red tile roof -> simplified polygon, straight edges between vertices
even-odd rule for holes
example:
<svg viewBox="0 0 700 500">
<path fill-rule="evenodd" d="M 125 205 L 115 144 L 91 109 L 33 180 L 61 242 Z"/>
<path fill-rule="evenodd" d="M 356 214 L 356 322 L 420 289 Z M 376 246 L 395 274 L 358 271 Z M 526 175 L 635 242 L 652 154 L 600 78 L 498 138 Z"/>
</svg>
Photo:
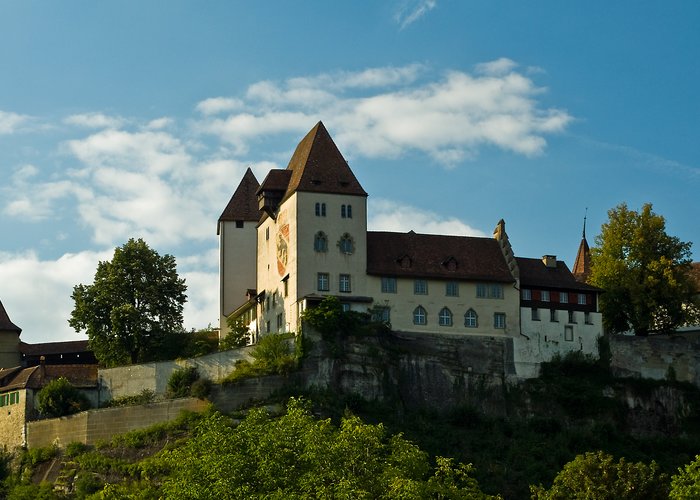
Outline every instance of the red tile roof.
<svg viewBox="0 0 700 500">
<path fill-rule="evenodd" d="M 246 221 L 258 221 L 259 217 L 259 212 L 256 195 L 256 192 L 259 187 L 259 183 L 249 167 L 245 172 L 244 176 L 220 217 L 218 222 L 239 220 Z"/>
<path fill-rule="evenodd" d="M 285 192 L 287 189 L 293 172 L 286 170 L 272 169 L 274 170 L 269 171 L 263 182 L 257 190 L 257 194 L 263 191 L 278 191 Z"/>
<path fill-rule="evenodd" d="M 20 334 L 22 330 L 16 324 L 12 323 L 1 301 L 0 302 L 0 331 L 12 331 Z"/>
<path fill-rule="evenodd" d="M 563 261 L 556 261 L 556 267 L 547 267 L 541 259 L 515 257 L 520 271 L 521 287 L 539 287 L 544 288 L 574 290 L 599 291 L 599 289 L 590 285 L 577 281 L 567 266 Z"/>
<path fill-rule="evenodd" d="M 91 365 L 47 365 L 43 366 L 35 366 L 19 370 L 15 373 L 0 379 L 0 383 L 4 384 L 0 388 L 0 392 L 27 388 L 36 389 L 40 389 L 52 380 L 62 377 L 66 378 L 73 386 L 80 388 L 92 388 L 97 386 L 98 376 L 97 366 Z M 4 373 L 10 370 L 3 370 Z"/>
<path fill-rule="evenodd" d="M 371 275 L 441 279 L 474 280 L 505 282 L 514 282 L 498 243 L 495 239 L 487 238 L 419 234 L 412 231 L 407 233 L 381 232 L 367 232 L 367 273 Z"/>
</svg>

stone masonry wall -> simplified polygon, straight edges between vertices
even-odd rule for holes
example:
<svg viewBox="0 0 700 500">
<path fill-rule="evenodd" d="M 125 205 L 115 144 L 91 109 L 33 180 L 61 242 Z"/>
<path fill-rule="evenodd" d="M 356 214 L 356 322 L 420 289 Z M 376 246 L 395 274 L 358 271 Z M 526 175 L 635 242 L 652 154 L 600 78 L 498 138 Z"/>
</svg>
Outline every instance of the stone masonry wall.
<svg viewBox="0 0 700 500">
<path fill-rule="evenodd" d="M 689 332 L 680 334 L 664 335 L 655 335 L 644 337 L 618 335 L 610 337 L 610 345 L 612 357 L 611 364 L 614 373 L 619 376 L 643 377 L 659 380 L 666 378 L 671 367 L 677 380 L 689 382 L 700 387 L 700 332 Z"/>
<path fill-rule="evenodd" d="M 37 421 L 27 423 L 27 446 L 30 448 L 50 446 L 56 444 L 61 447 L 75 441 L 90 445 L 94 445 L 97 441 L 110 439 L 115 435 L 147 427 L 159 423 L 173 420 L 178 417 L 182 410 L 195 411 L 203 411 L 208 405 L 207 401 L 191 398 L 183 398 L 145 405 L 91 410 L 71 416 Z"/>
<path fill-rule="evenodd" d="M 251 360 L 252 347 L 231 350 L 219 352 L 195 358 L 139 364 L 99 370 L 100 393 L 99 398 L 100 404 L 115 398 L 136 395 L 145 390 L 153 391 L 157 395 L 165 394 L 167 387 L 167 383 L 172 373 L 180 369 L 193 366 L 197 367 L 200 377 L 209 379 L 215 382 L 223 378 L 234 370 L 237 360 Z"/>
<path fill-rule="evenodd" d="M 24 445 L 24 424 L 28 406 L 26 390 L 19 390 L 20 403 L 0 407 L 0 447 L 5 446 L 9 449 Z"/>
</svg>

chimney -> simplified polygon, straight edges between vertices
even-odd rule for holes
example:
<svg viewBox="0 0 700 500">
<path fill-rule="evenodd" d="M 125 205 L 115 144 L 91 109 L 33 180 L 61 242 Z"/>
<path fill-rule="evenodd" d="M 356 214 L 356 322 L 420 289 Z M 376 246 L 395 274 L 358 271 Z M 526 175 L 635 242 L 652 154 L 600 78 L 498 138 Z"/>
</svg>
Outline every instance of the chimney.
<svg viewBox="0 0 700 500">
<path fill-rule="evenodd" d="M 557 266 L 557 260 L 555 255 L 545 255 L 541 258 L 543 262 L 547 268 L 556 268 Z"/>
</svg>

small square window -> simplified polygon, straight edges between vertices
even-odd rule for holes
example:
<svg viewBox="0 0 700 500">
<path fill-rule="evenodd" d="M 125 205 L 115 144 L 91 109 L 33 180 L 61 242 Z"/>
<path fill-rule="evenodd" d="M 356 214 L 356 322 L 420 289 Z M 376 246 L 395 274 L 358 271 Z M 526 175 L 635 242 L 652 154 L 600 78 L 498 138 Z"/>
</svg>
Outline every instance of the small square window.
<svg viewBox="0 0 700 500">
<path fill-rule="evenodd" d="M 534 321 L 539 321 L 540 319 L 539 312 L 538 308 L 531 308 L 531 319 Z"/>
<path fill-rule="evenodd" d="M 428 287 L 427 280 L 421 279 L 417 279 L 415 280 L 414 281 L 414 294 L 419 295 L 427 295 L 428 293 Z"/>
<path fill-rule="evenodd" d="M 569 325 L 565 326 L 564 336 L 564 340 L 567 341 L 573 341 L 574 335 L 573 326 Z"/>
<path fill-rule="evenodd" d="M 541 291 L 541 301 L 545 302 L 549 302 L 550 300 L 550 292 L 546 290 L 542 290 L 544 291 Z"/>
<path fill-rule="evenodd" d="M 568 322 L 571 323 L 576 323 L 575 312 L 573 311 L 568 311 Z"/>
<path fill-rule="evenodd" d="M 397 293 L 397 283 L 396 278 L 392 277 L 381 277 L 381 293 Z"/>
<path fill-rule="evenodd" d="M 490 298 L 502 299 L 503 297 L 503 289 L 502 285 L 498 284 L 495 284 L 490 286 L 489 294 Z"/>
<path fill-rule="evenodd" d="M 494 313 L 494 328 L 499 329 L 505 329 L 506 321 L 506 314 L 504 313 Z"/>
<path fill-rule="evenodd" d="M 578 304 L 581 305 L 586 305 L 587 303 L 587 295 L 582 293 L 579 293 L 578 296 Z"/>
<path fill-rule="evenodd" d="M 446 284 L 446 296 L 457 297 L 459 296 L 459 283 L 456 281 L 448 281 Z"/>
<path fill-rule="evenodd" d="M 551 309 L 550 312 L 550 322 L 558 322 L 557 312 L 555 309 Z"/>
<path fill-rule="evenodd" d="M 559 297 L 560 304 L 561 303 L 568 303 L 568 292 L 560 292 Z"/>
<path fill-rule="evenodd" d="M 593 324 L 590 312 L 584 312 L 584 323 L 589 325 Z"/>
<path fill-rule="evenodd" d="M 475 287 L 477 288 L 476 293 L 477 298 L 486 298 L 487 296 L 487 286 L 484 284 L 480 283 Z"/>
<path fill-rule="evenodd" d="M 342 304 L 341 302 L 341 308 L 343 312 L 347 312 L 351 310 L 351 305 L 348 303 L 343 302 Z"/>
<path fill-rule="evenodd" d="M 526 301 L 532 300 L 532 296 L 531 291 L 530 289 L 523 289 L 522 288 L 521 293 L 522 300 L 528 300 Z"/>
<path fill-rule="evenodd" d="M 243 228 L 244 226 L 244 221 L 238 220 L 236 221 L 235 222 L 235 227 L 238 228 Z"/>
</svg>

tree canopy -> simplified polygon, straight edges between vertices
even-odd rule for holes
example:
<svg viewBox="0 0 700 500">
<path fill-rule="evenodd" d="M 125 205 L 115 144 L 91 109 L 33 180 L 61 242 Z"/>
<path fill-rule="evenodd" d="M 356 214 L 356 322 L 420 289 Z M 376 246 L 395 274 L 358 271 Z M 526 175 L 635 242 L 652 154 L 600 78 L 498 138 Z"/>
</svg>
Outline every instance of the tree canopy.
<svg viewBox="0 0 700 500">
<path fill-rule="evenodd" d="M 669 332 L 688 321 L 691 312 L 695 287 L 691 276 L 690 243 L 681 241 L 676 237 L 667 235 L 663 216 L 653 213 L 651 204 L 645 204 L 640 212 L 632 211 L 623 203 L 608 212 L 609 220 L 602 227 L 601 233 L 596 239 L 596 247 L 592 249 L 592 270 L 590 283 L 605 290 L 600 299 L 600 304 L 606 328 L 614 334 L 632 330 L 638 335 L 646 335 L 650 332 Z"/>
<path fill-rule="evenodd" d="M 46 417 L 60 417 L 73 414 L 90 408 L 90 404 L 86 396 L 76 388 L 64 377 L 60 377 L 51 381 L 37 393 L 37 408 L 42 415 Z"/>
<path fill-rule="evenodd" d="M 168 254 L 161 256 L 141 239 L 130 239 L 127 243 L 115 249 L 113 260 L 98 263 L 93 285 L 75 285 L 72 296 L 75 304 L 69 323 L 77 332 L 86 331 L 90 345 L 99 361 L 108 366 L 162 359 L 172 353 L 173 339 L 183 333 L 183 305 L 186 300 L 186 282 L 177 275 L 175 257 Z"/>
</svg>

